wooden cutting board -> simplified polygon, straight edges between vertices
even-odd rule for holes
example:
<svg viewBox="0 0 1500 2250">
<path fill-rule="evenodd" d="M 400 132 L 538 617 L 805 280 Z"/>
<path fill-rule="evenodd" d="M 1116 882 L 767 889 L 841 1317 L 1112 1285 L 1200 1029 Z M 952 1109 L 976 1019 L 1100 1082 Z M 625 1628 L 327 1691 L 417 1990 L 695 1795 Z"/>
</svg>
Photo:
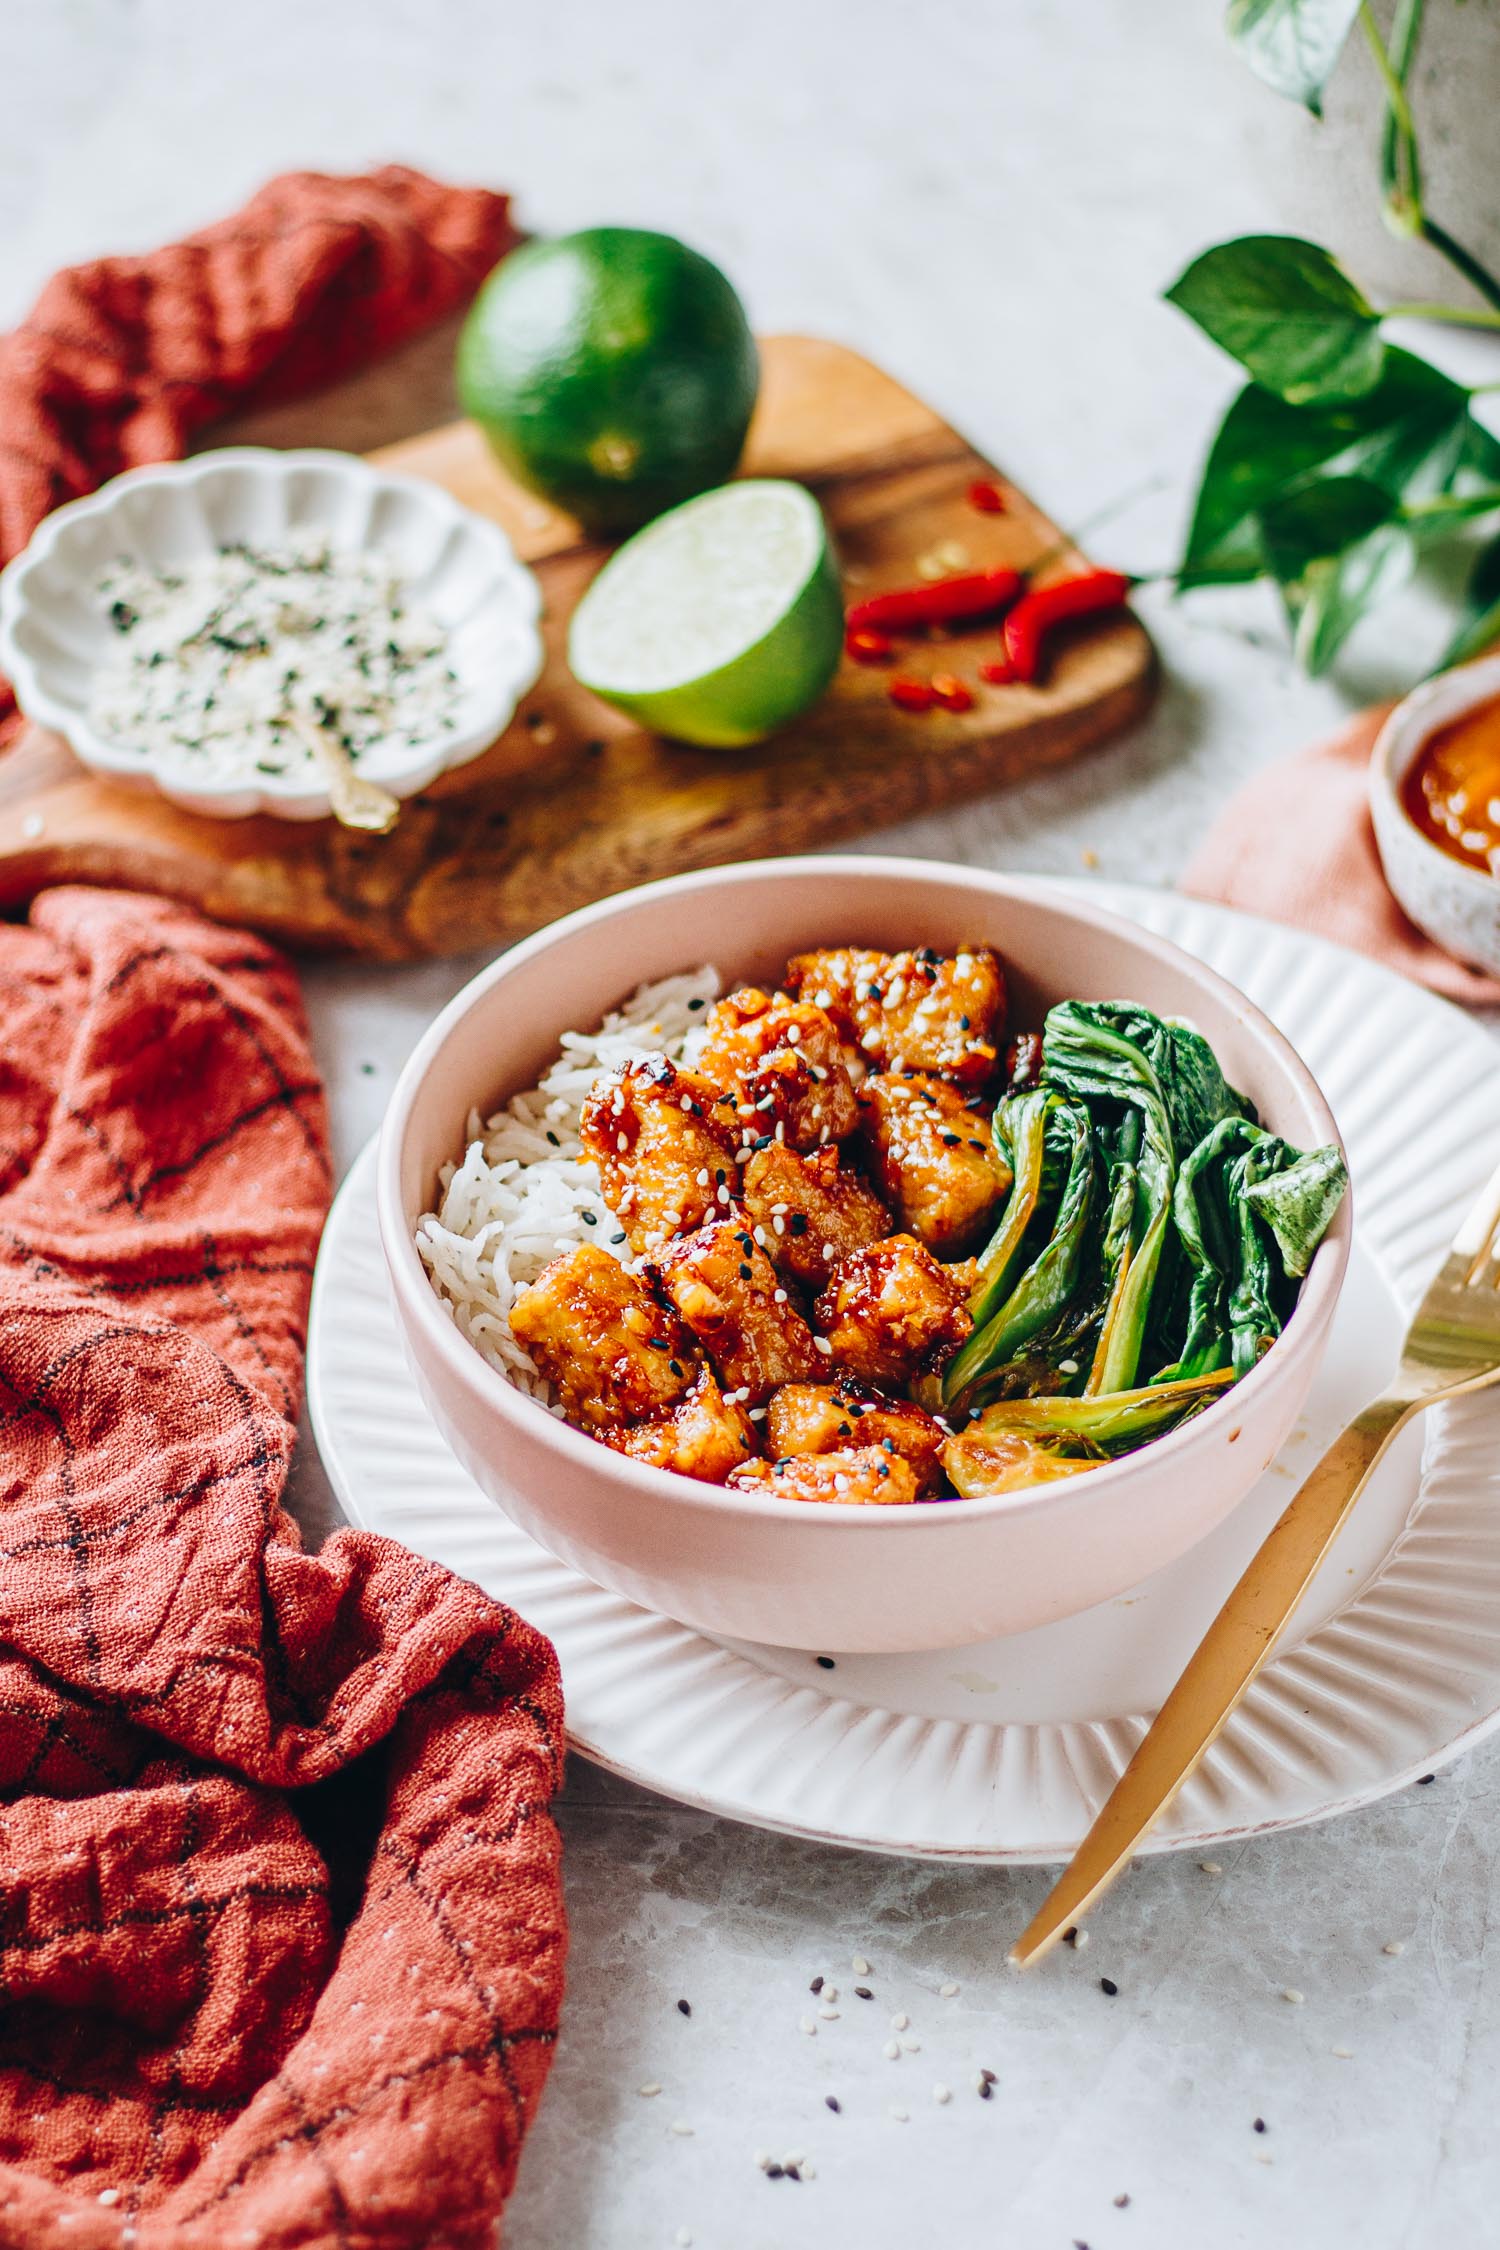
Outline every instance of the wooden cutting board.
<svg viewBox="0 0 1500 2250">
<path fill-rule="evenodd" d="M 599 704 L 570 678 L 561 655 L 571 610 L 607 552 L 503 475 L 474 426 L 459 421 L 383 448 L 370 458 L 433 479 L 503 525 L 544 586 L 547 668 L 503 737 L 483 756 L 408 803 L 389 837 L 356 836 L 330 823 L 209 820 L 85 773 L 58 737 L 30 727 L 0 762 L 0 906 L 19 908 L 38 888 L 70 878 L 164 891 L 293 943 L 397 959 L 507 941 L 576 906 L 656 875 L 821 844 L 1000 787 L 1099 742 L 1137 718 L 1150 700 L 1154 659 L 1144 630 L 1127 615 L 1093 621 L 1061 635 L 1046 679 L 1035 687 L 984 688 L 977 665 L 998 650 L 994 629 L 912 652 L 907 671 L 953 670 L 977 690 L 972 712 L 909 715 L 887 701 L 888 673 L 845 663 L 823 703 L 771 742 L 746 752 L 702 752 L 664 743 Z M 838 345 L 792 335 L 763 343 L 763 385 L 744 468 L 807 482 L 826 509 L 853 592 L 913 581 L 921 559 L 950 548 L 953 566 L 1023 565 L 1057 544 L 1057 528 L 922 402 L 869 362 Z M 975 478 L 993 478 L 1009 498 L 1004 515 L 979 514 L 964 497 Z"/>
</svg>

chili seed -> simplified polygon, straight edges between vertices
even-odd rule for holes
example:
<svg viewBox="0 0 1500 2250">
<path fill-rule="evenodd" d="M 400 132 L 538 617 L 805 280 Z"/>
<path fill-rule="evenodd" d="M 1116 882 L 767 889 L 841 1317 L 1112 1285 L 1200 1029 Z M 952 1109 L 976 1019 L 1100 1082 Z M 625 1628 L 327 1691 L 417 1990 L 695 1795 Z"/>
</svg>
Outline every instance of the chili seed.
<svg viewBox="0 0 1500 2250">
<path fill-rule="evenodd" d="M 888 635 L 873 628 L 856 628 L 847 633 L 845 642 L 846 652 L 852 661 L 865 665 L 879 665 L 889 661 L 893 653 L 893 643 Z"/>
<path fill-rule="evenodd" d="M 1008 659 L 1001 659 L 982 663 L 979 668 L 979 676 L 986 684 L 999 686 L 1014 683 L 1016 675 Z"/>
<path fill-rule="evenodd" d="M 954 675 L 939 674 L 932 677 L 931 690 L 933 698 L 941 708 L 959 714 L 974 707 L 974 695 L 967 685 Z"/>
</svg>

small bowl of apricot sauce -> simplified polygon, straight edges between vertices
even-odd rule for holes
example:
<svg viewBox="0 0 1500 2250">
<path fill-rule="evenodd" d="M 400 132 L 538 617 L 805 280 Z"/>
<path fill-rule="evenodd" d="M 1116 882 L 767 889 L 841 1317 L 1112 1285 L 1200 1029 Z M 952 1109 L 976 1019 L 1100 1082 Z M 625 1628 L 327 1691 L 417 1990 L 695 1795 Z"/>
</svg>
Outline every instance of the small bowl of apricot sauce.
<svg viewBox="0 0 1500 2250">
<path fill-rule="evenodd" d="M 1370 768 L 1370 802 L 1376 837 L 1389 888 L 1408 916 L 1445 951 L 1461 961 L 1500 976 L 1500 654 L 1449 672 L 1419 688 L 1395 709 L 1377 740 Z"/>
</svg>

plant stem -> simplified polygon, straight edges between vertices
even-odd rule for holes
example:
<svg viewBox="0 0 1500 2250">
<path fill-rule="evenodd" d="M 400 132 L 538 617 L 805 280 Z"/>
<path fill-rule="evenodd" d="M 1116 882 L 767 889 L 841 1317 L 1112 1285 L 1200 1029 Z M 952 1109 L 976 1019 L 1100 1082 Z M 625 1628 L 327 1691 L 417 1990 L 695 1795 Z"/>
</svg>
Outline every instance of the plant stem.
<svg viewBox="0 0 1500 2250">
<path fill-rule="evenodd" d="M 1460 519 L 1485 515 L 1500 509 L 1500 486 L 1479 493 L 1438 495 L 1406 505 L 1401 512 L 1404 520 L 1417 521 L 1431 518 L 1448 517 Z"/>
<path fill-rule="evenodd" d="M 1500 310 L 1484 308 L 1447 306 L 1439 303 L 1411 302 L 1385 307 L 1380 317 L 1437 320 L 1452 324 L 1490 329 L 1500 329 Z"/>
<path fill-rule="evenodd" d="M 1414 231 L 1460 273 L 1489 305 L 1500 312 L 1500 282 L 1480 261 L 1425 212 L 1421 202 L 1417 162 L 1415 121 L 1400 71 L 1394 66 L 1368 0 L 1361 0 L 1360 21 L 1385 90 L 1388 109 L 1409 170 L 1403 203 L 1393 206 Z M 1403 62 L 1409 64 L 1414 35 L 1403 35 Z"/>
</svg>

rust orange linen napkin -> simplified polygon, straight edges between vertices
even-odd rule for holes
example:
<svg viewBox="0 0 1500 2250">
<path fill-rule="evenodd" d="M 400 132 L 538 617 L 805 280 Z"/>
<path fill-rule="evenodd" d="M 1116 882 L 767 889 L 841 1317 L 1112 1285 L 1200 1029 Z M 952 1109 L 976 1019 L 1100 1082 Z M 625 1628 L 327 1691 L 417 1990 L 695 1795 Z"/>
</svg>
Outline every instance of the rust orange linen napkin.
<svg viewBox="0 0 1500 2250">
<path fill-rule="evenodd" d="M 507 1608 L 390 1540 L 345 1529 L 311 1555 L 279 1502 L 294 1437 L 311 1266 L 329 1195 L 322 1101 L 292 970 L 269 946 L 158 899 L 65 888 L 40 897 L 28 927 L 0 927 L 0 2159 L 0 2246 L 21 2250 L 486 2250 L 546 2073 L 560 2005 L 565 1937 L 551 1801 L 561 1766 L 561 1698 L 552 1647 Z"/>
<path fill-rule="evenodd" d="M 1193 858 L 1180 884 L 1188 893 L 1304 928 L 1369 955 L 1452 1000 L 1478 1005 L 1500 1005 L 1500 982 L 1449 957 L 1410 922 L 1387 888 L 1365 796 L 1369 756 L 1385 712 L 1364 713 L 1323 745 L 1260 773 L 1235 796 Z"/>
<path fill-rule="evenodd" d="M 20 551 L 45 513 L 129 468 L 181 455 L 193 434 L 237 409 L 318 388 L 417 333 L 470 297 L 484 275 L 517 240 L 507 197 L 485 190 L 446 186 L 396 164 L 354 178 L 295 172 L 270 181 L 236 214 L 146 256 L 108 256 L 54 275 L 23 324 L 0 340 L 0 566 Z M 0 745 L 14 722 L 13 699 L 0 680 Z"/>
</svg>

